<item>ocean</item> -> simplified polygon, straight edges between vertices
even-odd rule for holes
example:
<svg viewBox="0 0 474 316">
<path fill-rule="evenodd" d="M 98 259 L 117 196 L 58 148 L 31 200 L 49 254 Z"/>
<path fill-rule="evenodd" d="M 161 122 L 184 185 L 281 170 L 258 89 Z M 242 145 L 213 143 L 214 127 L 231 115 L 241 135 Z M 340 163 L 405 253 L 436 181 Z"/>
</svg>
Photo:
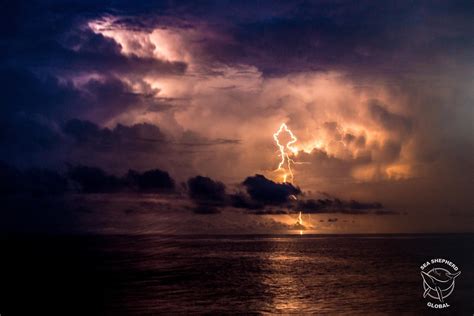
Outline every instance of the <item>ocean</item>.
<svg viewBox="0 0 474 316">
<path fill-rule="evenodd" d="M 474 308 L 474 235 L 470 234 L 442 235 L 338 235 L 171 236 L 152 235 L 128 236 L 44 236 L 38 235 L 4 236 L 0 239 L 1 251 L 0 270 L 0 312 L 1 316 L 18 315 L 100 315 L 264 314 L 361 315 L 384 314 L 456 314 L 473 315 Z M 427 306 L 428 299 L 423 298 L 423 283 L 420 274 L 420 265 L 433 258 L 445 258 L 455 263 L 462 274 L 456 278 L 454 292 L 445 300 L 451 307 L 441 310 L 435 310 Z"/>
</svg>

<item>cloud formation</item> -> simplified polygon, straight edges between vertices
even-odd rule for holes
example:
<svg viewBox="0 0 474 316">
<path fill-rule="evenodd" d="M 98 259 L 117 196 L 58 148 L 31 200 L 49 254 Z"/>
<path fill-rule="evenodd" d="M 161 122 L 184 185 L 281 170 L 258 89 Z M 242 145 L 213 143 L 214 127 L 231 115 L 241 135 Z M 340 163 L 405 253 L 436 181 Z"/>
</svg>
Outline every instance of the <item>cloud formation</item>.
<svg viewBox="0 0 474 316">
<path fill-rule="evenodd" d="M 473 169 L 472 102 L 474 40 L 469 31 L 473 28 L 473 5 L 466 3 L 353 3 L 349 1 L 325 3 L 263 1 L 256 5 L 235 3 L 231 13 L 226 5 L 213 2 L 198 3 L 191 1 L 148 4 L 119 1 L 96 3 L 72 1 L 66 6 L 39 0 L 31 3 L 11 2 L 2 9 L 0 51 L 0 159 L 18 167 L 63 170 L 66 164 L 96 166 L 108 175 L 96 174 L 104 182 L 101 188 L 114 191 L 110 174 L 123 174 L 130 168 L 141 171 L 159 168 L 180 182 L 200 173 L 221 180 L 230 192 L 247 174 L 263 174 L 265 178 L 251 178 L 244 186 L 246 193 L 223 193 L 226 203 L 251 208 L 261 205 L 286 203 L 299 190 L 307 192 L 328 191 L 342 199 L 345 210 L 357 212 L 350 204 L 351 200 L 380 201 L 391 209 L 445 213 L 455 209 L 473 210 L 470 188 L 473 182 L 468 171 Z M 298 137 L 294 188 L 280 183 L 275 170 L 279 159 L 271 136 L 284 121 Z M 330 211 L 336 204 L 326 208 L 313 193 L 314 209 Z"/>
<path fill-rule="evenodd" d="M 296 209 L 301 211 L 305 213 L 321 214 L 330 213 L 351 214 L 355 215 L 362 214 L 368 214 L 387 215 L 396 214 L 396 212 L 384 209 L 382 204 L 377 202 L 370 203 L 366 203 L 353 200 L 348 201 L 344 201 L 337 198 L 325 198 L 316 200 L 314 199 L 303 200 L 298 202 Z"/>
<path fill-rule="evenodd" d="M 242 184 L 245 186 L 248 193 L 250 197 L 256 201 L 261 202 L 267 204 L 282 204 L 289 201 L 292 196 L 296 200 L 296 196 L 302 193 L 300 189 L 294 186 L 290 183 L 276 183 L 272 181 L 267 179 L 262 175 L 256 175 L 252 177 L 247 177 Z"/>
<path fill-rule="evenodd" d="M 199 176 L 195 176 L 197 177 L 190 178 L 187 183 L 188 185 L 188 191 L 191 198 L 196 200 L 213 201 L 224 201 L 226 198 L 225 185 L 221 182 L 215 181 L 207 177 Z"/>
</svg>

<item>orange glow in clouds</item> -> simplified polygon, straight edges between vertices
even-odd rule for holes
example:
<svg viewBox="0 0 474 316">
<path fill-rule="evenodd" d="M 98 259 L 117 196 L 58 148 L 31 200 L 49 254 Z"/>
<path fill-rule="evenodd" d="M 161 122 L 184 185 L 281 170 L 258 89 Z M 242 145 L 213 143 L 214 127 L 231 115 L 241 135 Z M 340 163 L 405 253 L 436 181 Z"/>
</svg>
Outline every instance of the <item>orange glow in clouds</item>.
<svg viewBox="0 0 474 316">
<path fill-rule="evenodd" d="M 382 87 L 361 87 L 347 80 L 343 74 L 338 72 L 289 74 L 281 77 L 266 78 L 257 67 L 250 65 L 216 65 L 201 67 L 199 44 L 201 39 L 216 35 L 205 28 L 165 28 L 157 27 L 152 30 L 127 28 L 121 17 L 107 16 L 87 22 L 87 26 L 95 33 L 113 40 L 119 45 L 121 55 L 155 59 L 168 63 L 180 62 L 186 64 L 185 73 L 147 72 L 138 78 L 134 76 L 123 76 L 122 80 L 128 84 L 135 93 L 153 97 L 149 102 L 168 100 L 173 107 L 173 111 L 156 111 L 140 108 L 132 109 L 110 120 L 107 125 L 112 126 L 117 123 L 128 124 L 147 122 L 163 126 L 173 133 L 179 134 L 183 130 L 198 131 L 205 137 L 214 138 L 227 137 L 226 134 L 242 140 L 247 152 L 254 153 L 258 150 L 255 144 L 268 143 L 268 135 L 272 134 L 278 150 L 278 165 L 274 171 L 278 182 L 294 182 L 296 175 L 300 184 L 330 176 L 334 169 L 340 178 L 346 177 L 348 181 L 399 180 L 412 177 L 417 170 L 411 165 L 413 155 L 405 122 L 409 122 L 409 114 L 402 111 L 400 105 L 402 101 L 392 96 Z M 286 112 L 276 117 L 268 116 L 264 118 L 265 130 L 256 137 L 249 129 L 263 127 L 253 122 L 260 122 L 270 106 L 277 106 Z M 234 164 L 246 164 L 242 168 L 253 170 L 255 166 L 262 168 L 259 162 L 263 155 L 257 155 L 251 159 L 244 158 Z M 237 119 L 241 114 L 241 103 L 255 103 L 244 119 L 251 122 L 243 127 Z M 293 128 L 297 126 L 298 138 L 286 124 L 280 122 L 291 112 Z M 74 78 L 78 85 L 87 83 L 93 76 Z M 300 175 L 295 173 L 295 164 L 307 164 L 312 166 L 301 166 Z M 388 119 L 399 125 L 390 128 L 383 122 Z M 273 119 L 280 124 L 276 133 Z M 226 104 L 226 114 L 222 110 L 222 104 Z M 263 159 L 273 158 L 274 152 Z M 371 100 L 379 100 L 375 106 Z"/>
</svg>

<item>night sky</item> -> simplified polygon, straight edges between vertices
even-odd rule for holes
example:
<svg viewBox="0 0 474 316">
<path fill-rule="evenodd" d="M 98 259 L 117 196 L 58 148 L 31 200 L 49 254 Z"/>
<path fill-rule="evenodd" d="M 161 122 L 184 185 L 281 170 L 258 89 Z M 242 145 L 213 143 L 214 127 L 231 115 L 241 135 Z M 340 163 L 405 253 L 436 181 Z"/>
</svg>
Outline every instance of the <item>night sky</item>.
<svg viewBox="0 0 474 316">
<path fill-rule="evenodd" d="M 188 1 L 11 1 L 2 5 L 0 24 L 0 194 L 4 205 L 0 229 L 34 231 L 209 233 L 269 233 L 305 230 L 318 233 L 425 232 L 472 232 L 474 228 L 474 200 L 472 196 L 474 168 L 474 88 L 474 3 L 470 1 Z M 284 182 L 285 169 L 277 170 L 281 157 L 273 136 L 284 122 L 297 139 L 288 153 L 294 178 Z M 285 131 L 278 138 L 284 145 L 292 139 Z M 301 211 L 303 223 L 297 220 Z"/>
</svg>

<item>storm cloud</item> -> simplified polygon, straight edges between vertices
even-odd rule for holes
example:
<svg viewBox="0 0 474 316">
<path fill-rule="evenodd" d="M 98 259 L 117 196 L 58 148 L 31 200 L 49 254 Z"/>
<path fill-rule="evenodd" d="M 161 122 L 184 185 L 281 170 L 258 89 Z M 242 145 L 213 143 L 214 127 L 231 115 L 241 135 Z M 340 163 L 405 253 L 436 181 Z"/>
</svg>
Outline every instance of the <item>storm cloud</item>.
<svg viewBox="0 0 474 316">
<path fill-rule="evenodd" d="M 263 1 L 256 4 L 184 1 L 148 3 L 71 1 L 39 1 L 5 3 L 0 20 L 0 104 L 0 159 L 13 167 L 4 168 L 3 192 L 17 190 L 16 180 L 25 184 L 26 170 L 36 170 L 28 176 L 35 183 L 63 183 L 55 175 L 38 170 L 52 170 L 86 192 L 112 192 L 124 190 L 174 190 L 194 175 L 207 175 L 188 185 L 188 194 L 195 201 L 212 201 L 215 208 L 230 207 L 253 210 L 274 206 L 274 212 L 297 196 L 299 206 L 313 213 L 343 210 L 347 213 L 365 212 L 373 214 L 382 211 L 377 205 L 350 201 L 376 201 L 397 212 L 445 214 L 462 209 L 471 214 L 474 209 L 471 196 L 474 144 L 472 125 L 474 39 L 470 31 L 474 28 L 474 6 L 469 2 L 350 2 Z M 272 136 L 281 124 L 286 122 L 298 139 L 291 157 L 294 162 L 294 184 L 283 183 L 278 168 L 280 157 Z M 322 198 L 313 192 L 325 191 L 341 198 Z M 93 166 L 98 169 L 81 169 L 77 166 Z"/>
<path fill-rule="evenodd" d="M 289 201 L 290 197 L 298 195 L 302 193 L 300 189 L 294 186 L 290 183 L 276 183 L 266 178 L 262 175 L 257 175 L 250 177 L 246 178 L 242 184 L 245 186 L 248 193 L 254 200 L 265 203 L 270 204 L 281 204 Z"/>
</svg>

